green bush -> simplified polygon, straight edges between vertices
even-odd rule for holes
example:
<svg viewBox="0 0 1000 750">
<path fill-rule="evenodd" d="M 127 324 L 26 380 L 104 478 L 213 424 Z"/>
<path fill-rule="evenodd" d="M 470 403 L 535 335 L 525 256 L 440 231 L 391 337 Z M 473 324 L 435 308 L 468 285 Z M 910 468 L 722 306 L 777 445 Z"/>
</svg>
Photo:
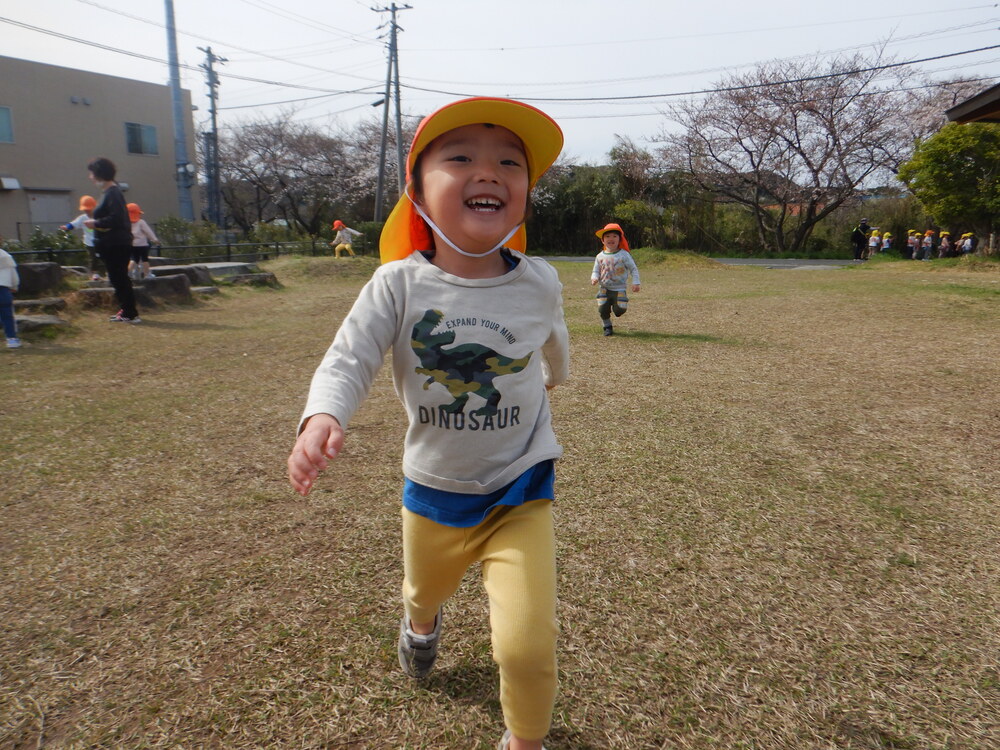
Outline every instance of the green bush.
<svg viewBox="0 0 1000 750">
<path fill-rule="evenodd" d="M 213 223 L 202 221 L 193 222 L 171 215 L 165 215 L 155 225 L 155 231 L 164 246 L 202 245 L 212 245 L 219 244 L 219 230 Z"/>
</svg>

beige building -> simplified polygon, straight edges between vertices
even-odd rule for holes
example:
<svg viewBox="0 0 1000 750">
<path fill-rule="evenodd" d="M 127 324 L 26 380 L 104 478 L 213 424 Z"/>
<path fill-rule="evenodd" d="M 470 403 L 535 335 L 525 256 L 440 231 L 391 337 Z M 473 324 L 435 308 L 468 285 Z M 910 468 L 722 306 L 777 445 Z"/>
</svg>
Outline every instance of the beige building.
<svg viewBox="0 0 1000 750">
<path fill-rule="evenodd" d="M 100 200 L 95 186 L 88 180 L 86 165 L 95 156 L 109 157 L 115 164 L 128 201 L 139 203 L 150 224 L 167 215 L 180 215 L 177 181 L 171 91 L 167 86 L 0 56 L 0 236 L 11 239 L 27 239 L 36 224 L 48 232 L 78 216 L 79 196 L 89 194 Z M 182 91 L 188 160 L 194 162 L 195 152 L 190 91 Z M 201 216 L 196 184 L 191 187 L 195 218 Z"/>
</svg>

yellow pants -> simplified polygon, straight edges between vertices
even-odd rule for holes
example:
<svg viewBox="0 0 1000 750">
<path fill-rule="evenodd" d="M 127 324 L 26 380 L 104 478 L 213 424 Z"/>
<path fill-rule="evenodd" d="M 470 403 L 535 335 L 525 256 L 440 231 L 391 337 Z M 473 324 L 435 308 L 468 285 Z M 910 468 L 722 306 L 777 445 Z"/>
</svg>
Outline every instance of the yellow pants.
<svg viewBox="0 0 1000 750">
<path fill-rule="evenodd" d="M 550 728 L 557 686 L 556 648 L 556 579 L 552 505 L 550 500 L 536 500 L 520 506 L 500 506 L 479 525 L 468 529 L 445 526 L 403 509 L 404 607 L 411 622 L 424 623 L 433 621 L 440 606 L 456 591 L 468 567 L 480 561 L 484 586 L 489 598 L 493 656 L 500 673 L 500 698 L 507 729 L 522 739 L 542 739 Z M 448 617 L 444 617 L 443 645 L 447 642 Z"/>
<path fill-rule="evenodd" d="M 351 257 L 355 257 L 355 254 L 350 244 L 342 243 L 335 246 L 335 257 L 340 259 L 342 251 L 346 251 Z"/>
</svg>

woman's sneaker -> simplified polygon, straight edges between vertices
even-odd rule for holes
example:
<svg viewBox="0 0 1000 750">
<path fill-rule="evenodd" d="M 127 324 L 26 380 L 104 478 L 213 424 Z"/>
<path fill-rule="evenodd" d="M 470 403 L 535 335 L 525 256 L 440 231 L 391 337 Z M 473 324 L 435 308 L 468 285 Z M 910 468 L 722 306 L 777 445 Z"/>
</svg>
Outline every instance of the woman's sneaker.
<svg viewBox="0 0 1000 750">
<path fill-rule="evenodd" d="M 16 337 L 8 337 L 6 340 L 6 344 L 7 348 L 19 348 L 23 345 L 20 339 Z"/>
<path fill-rule="evenodd" d="M 115 315 L 110 317 L 108 322 L 120 322 L 138 324 L 136 323 L 141 323 L 141 318 L 137 315 L 134 317 L 126 317 L 121 309 Z"/>
<path fill-rule="evenodd" d="M 413 678 L 424 678 L 430 671 L 436 661 L 441 630 L 442 618 L 442 613 L 440 609 L 436 616 L 434 629 L 432 633 L 424 635 L 413 632 L 409 625 L 409 620 L 405 612 L 401 620 L 398 644 L 398 655 L 399 663 L 404 673 Z"/>
</svg>

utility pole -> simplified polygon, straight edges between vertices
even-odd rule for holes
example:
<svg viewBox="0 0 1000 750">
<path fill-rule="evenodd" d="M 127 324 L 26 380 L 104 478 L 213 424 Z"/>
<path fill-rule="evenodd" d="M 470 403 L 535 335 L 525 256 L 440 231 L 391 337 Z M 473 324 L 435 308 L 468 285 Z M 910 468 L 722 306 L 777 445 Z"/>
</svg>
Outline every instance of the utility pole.
<svg viewBox="0 0 1000 750">
<path fill-rule="evenodd" d="M 189 163 L 184 125 L 184 114 L 181 89 L 174 14 L 173 0 L 165 0 L 165 7 L 173 116 L 175 156 L 175 178 L 177 182 L 180 218 L 190 221 L 195 220 L 191 193 L 195 169 L 194 165 Z"/>
<path fill-rule="evenodd" d="M 211 130 L 203 134 L 205 141 L 207 188 L 207 213 L 209 220 L 219 228 L 224 230 L 218 144 L 217 115 L 217 107 L 219 80 L 214 69 L 214 64 L 228 62 L 226 58 L 215 56 L 210 47 L 204 48 L 197 48 L 206 53 L 206 62 L 199 66 L 207 73 L 207 84 L 209 89 Z"/>
<path fill-rule="evenodd" d="M 390 38 L 385 90 L 383 101 L 383 115 L 374 220 L 378 222 L 382 220 L 382 213 L 387 142 L 390 94 L 393 90 L 393 80 L 395 80 L 394 94 L 398 182 L 399 193 L 402 194 L 405 187 L 405 167 L 402 154 L 402 136 L 399 81 L 397 30 L 403 30 L 396 22 L 396 12 L 411 9 L 410 5 L 398 6 L 393 2 L 389 8 L 372 8 L 376 13 L 390 12 Z"/>
</svg>

